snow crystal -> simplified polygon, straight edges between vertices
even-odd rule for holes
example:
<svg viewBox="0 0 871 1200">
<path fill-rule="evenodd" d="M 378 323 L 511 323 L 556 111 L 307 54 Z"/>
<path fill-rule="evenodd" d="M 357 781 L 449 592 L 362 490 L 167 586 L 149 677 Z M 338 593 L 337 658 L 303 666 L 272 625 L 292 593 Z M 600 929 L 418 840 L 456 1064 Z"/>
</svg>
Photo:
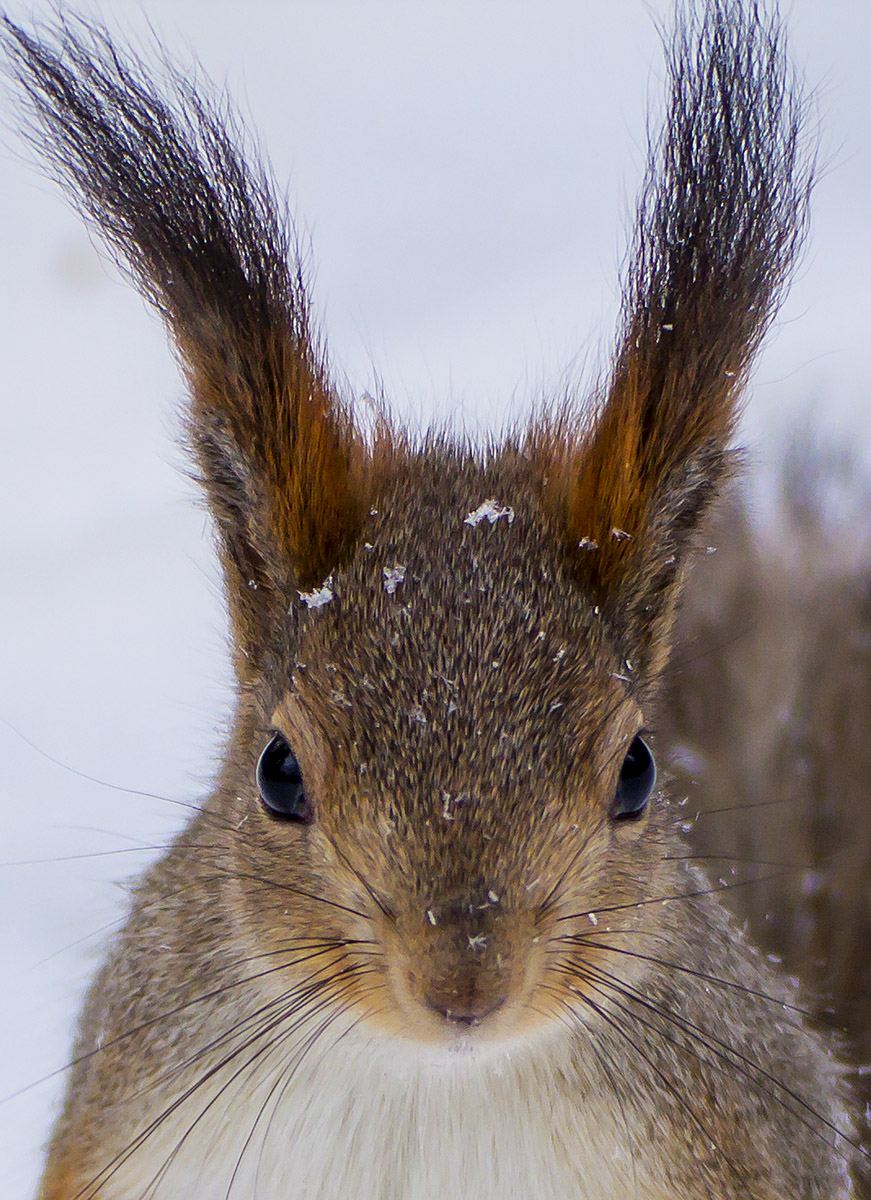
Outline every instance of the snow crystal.
<svg viewBox="0 0 871 1200">
<path fill-rule="evenodd" d="M 406 575 L 406 566 L 397 564 L 392 567 L 387 567 L 383 568 L 384 585 L 385 590 L 389 595 L 393 595 L 396 591 L 397 587 L 404 582 Z"/>
<path fill-rule="evenodd" d="M 332 589 L 332 581 L 329 577 L 320 588 L 310 592 L 299 592 L 298 594 L 302 602 L 310 609 L 318 609 L 331 602 L 334 597 L 334 593 Z"/>
<path fill-rule="evenodd" d="M 498 520 L 503 517 L 507 518 L 508 524 L 512 524 L 515 518 L 514 510 L 510 507 L 501 505 L 495 498 L 488 498 L 475 510 L 468 513 L 463 523 L 476 528 L 485 518 L 492 526 Z"/>
<path fill-rule="evenodd" d="M 442 806 L 441 815 L 444 820 L 452 822 L 455 818 L 455 814 L 457 809 L 470 803 L 470 796 L 464 793 L 453 795 L 443 790 L 442 795 Z"/>
<path fill-rule="evenodd" d="M 585 536 L 578 541 L 578 548 L 590 551 L 598 550 L 600 544 L 595 539 Z"/>
</svg>

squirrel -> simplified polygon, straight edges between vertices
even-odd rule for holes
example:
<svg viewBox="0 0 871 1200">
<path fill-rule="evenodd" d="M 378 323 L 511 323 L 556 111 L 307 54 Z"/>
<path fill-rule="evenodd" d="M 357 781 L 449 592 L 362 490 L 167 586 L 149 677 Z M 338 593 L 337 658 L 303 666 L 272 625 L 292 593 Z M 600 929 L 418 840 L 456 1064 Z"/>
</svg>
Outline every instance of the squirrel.
<svg viewBox="0 0 871 1200">
<path fill-rule="evenodd" d="M 707 513 L 735 466 L 731 444 L 744 385 L 804 241 L 813 168 L 803 124 L 804 105 L 778 18 L 749 0 L 680 4 L 667 52 L 669 105 L 640 196 L 613 367 L 597 396 L 537 413 L 525 431 L 481 448 L 437 431 L 415 440 L 383 414 L 364 432 L 334 386 L 314 325 L 293 238 L 264 166 L 243 153 L 235 117 L 172 68 L 160 85 L 100 27 L 70 16 L 43 34 L 3 21 L 3 42 L 31 110 L 36 146 L 168 326 L 189 388 L 188 437 L 217 531 L 233 637 L 238 704 L 218 783 L 172 846 L 135 886 L 130 913 L 86 999 L 65 1103 L 50 1145 L 39 1200 L 286 1200 L 444 1200 L 849 1200 L 858 1149 L 844 1065 L 796 1006 L 794 991 L 730 916 L 720 887 L 691 859 L 655 765 L 655 711 L 686 571 Z"/>
</svg>

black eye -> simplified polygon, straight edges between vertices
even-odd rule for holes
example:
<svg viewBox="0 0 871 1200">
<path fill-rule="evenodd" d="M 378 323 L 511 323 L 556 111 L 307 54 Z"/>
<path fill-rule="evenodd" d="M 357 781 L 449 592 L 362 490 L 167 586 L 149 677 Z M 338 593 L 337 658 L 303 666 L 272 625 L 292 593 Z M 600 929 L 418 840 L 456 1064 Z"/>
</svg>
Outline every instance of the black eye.
<svg viewBox="0 0 871 1200">
<path fill-rule="evenodd" d="M 610 811 L 611 817 L 616 819 L 637 817 L 642 813 L 654 789 L 656 781 L 656 767 L 649 748 L 640 736 L 635 736 L 622 765 L 615 795 Z"/>
<path fill-rule="evenodd" d="M 313 818 L 313 809 L 305 793 L 301 772 L 293 752 L 284 736 L 276 733 L 263 751 L 258 762 L 256 774 L 257 784 L 262 802 L 271 815 L 281 818 L 310 823 Z"/>
</svg>

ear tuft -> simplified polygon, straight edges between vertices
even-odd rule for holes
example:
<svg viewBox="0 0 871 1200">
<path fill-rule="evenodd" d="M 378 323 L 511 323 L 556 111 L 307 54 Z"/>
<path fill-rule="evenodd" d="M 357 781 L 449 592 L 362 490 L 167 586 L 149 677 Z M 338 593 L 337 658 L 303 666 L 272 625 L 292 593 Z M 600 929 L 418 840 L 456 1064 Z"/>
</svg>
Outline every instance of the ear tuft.
<svg viewBox="0 0 871 1200">
<path fill-rule="evenodd" d="M 543 499 L 561 528 L 568 558 L 585 586 L 624 626 L 646 591 L 641 608 L 649 613 L 650 662 L 663 658 L 652 643 L 666 635 L 681 567 L 695 532 L 732 461 L 728 450 L 739 412 L 739 402 L 757 349 L 773 317 L 804 240 L 814 163 L 804 135 L 806 101 L 785 57 L 781 27 L 756 4 L 707 0 L 700 13 L 682 4 L 668 54 L 670 101 L 664 131 L 652 144 L 624 291 L 623 324 L 610 380 L 586 421 L 576 422 L 568 409 L 550 420 L 532 440 L 544 479 Z"/>
<path fill-rule="evenodd" d="M 188 81 L 170 64 L 164 62 L 162 88 L 157 90 L 140 60 L 115 48 L 105 30 L 76 17 L 62 17 L 42 36 L 30 35 L 3 17 L 0 37 L 28 101 L 30 139 L 169 326 L 190 385 L 189 436 L 220 533 L 233 613 L 255 614 L 264 596 L 319 584 L 357 537 L 366 508 L 373 460 L 329 380 L 325 358 L 312 333 L 303 275 L 286 212 L 277 204 L 270 176 L 224 98 L 211 98 L 202 80 Z"/>
</svg>

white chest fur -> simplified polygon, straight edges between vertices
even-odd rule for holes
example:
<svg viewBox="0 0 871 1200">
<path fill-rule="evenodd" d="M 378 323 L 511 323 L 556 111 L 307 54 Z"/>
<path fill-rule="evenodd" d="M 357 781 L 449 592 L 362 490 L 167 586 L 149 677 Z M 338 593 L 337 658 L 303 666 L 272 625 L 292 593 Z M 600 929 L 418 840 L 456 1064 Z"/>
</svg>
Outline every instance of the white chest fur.
<svg viewBox="0 0 871 1200">
<path fill-rule="evenodd" d="M 231 1070 L 223 1072 L 208 1088 L 200 1088 L 161 1128 L 150 1135 L 99 1195 L 109 1200 L 353 1200 L 573 1200 L 624 1200 L 640 1193 L 650 1200 L 667 1200 L 631 1150 L 631 1133 L 625 1117 L 600 1090 L 583 1096 L 566 1073 L 567 1046 L 558 1042 L 508 1053 L 420 1058 L 387 1041 L 358 1039 L 353 1034 L 309 1053 L 292 1071 L 269 1054 L 230 1083 Z"/>
</svg>

